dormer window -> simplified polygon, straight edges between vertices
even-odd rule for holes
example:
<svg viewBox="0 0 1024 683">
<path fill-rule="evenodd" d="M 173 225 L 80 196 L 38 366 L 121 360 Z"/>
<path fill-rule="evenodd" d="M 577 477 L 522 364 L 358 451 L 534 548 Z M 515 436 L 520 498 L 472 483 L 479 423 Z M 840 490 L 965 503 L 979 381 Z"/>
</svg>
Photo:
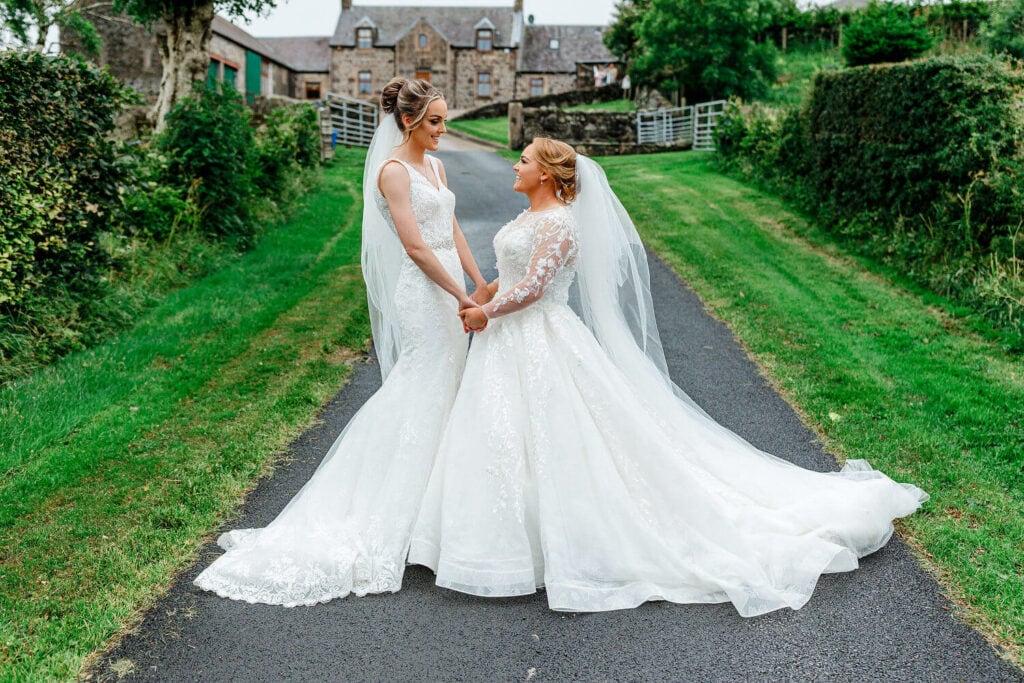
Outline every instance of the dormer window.
<svg viewBox="0 0 1024 683">
<path fill-rule="evenodd" d="M 493 29 L 478 29 L 476 33 L 476 49 L 479 51 L 491 51 L 493 47 Z"/>
<path fill-rule="evenodd" d="M 361 49 L 373 48 L 373 29 L 368 27 L 361 27 L 356 29 L 356 37 L 357 47 Z"/>
<path fill-rule="evenodd" d="M 554 50 L 559 50 L 559 38 L 551 38 L 549 41 L 549 49 Z"/>
</svg>

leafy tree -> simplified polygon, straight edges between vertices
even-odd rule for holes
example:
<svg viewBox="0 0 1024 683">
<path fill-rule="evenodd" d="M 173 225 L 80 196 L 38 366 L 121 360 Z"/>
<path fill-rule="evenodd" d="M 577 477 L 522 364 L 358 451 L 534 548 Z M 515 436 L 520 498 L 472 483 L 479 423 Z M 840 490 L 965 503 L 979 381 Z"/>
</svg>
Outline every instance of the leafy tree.
<svg viewBox="0 0 1024 683">
<path fill-rule="evenodd" d="M 1007 54 L 1018 59 L 1024 59 L 1024 0 L 999 0 L 992 9 L 989 21 L 982 27 L 981 34 L 987 46 L 994 52 Z"/>
<path fill-rule="evenodd" d="M 159 95 L 151 115 L 158 131 L 163 130 L 166 116 L 176 102 L 191 93 L 195 83 L 204 81 L 209 64 L 208 48 L 212 33 L 211 27 L 214 14 L 220 12 L 237 17 L 272 9 L 276 4 L 276 0 L 113 0 L 115 11 L 123 11 L 148 26 L 159 20 L 163 25 L 160 44 L 163 72 Z"/>
<path fill-rule="evenodd" d="M 755 43 L 756 33 L 765 26 L 756 4 L 746 0 L 651 0 L 636 24 L 637 42 L 630 71 L 639 82 L 669 90 L 683 89 L 689 99 L 716 98 L 735 96 L 747 98 L 763 94 L 774 80 L 776 51 L 772 43 Z"/>
<path fill-rule="evenodd" d="M 37 51 L 44 51 L 46 47 L 46 38 L 51 28 L 56 27 L 62 30 L 71 29 L 80 35 L 85 49 L 91 53 L 96 53 L 99 48 L 100 40 L 95 28 L 87 17 L 88 9 L 82 6 L 82 0 L 0 0 L 0 21 L 14 39 L 25 45 L 32 45 Z"/>
<path fill-rule="evenodd" d="M 932 47 L 934 40 L 923 17 L 915 15 L 912 7 L 892 2 L 873 2 L 853 17 L 843 36 L 842 54 L 849 66 L 888 62 L 898 62 L 918 57 Z"/>
<path fill-rule="evenodd" d="M 616 7 L 615 18 L 603 37 L 604 43 L 611 53 L 621 58 L 628 66 L 636 58 L 639 45 L 639 37 L 637 33 L 640 20 L 651 5 L 651 0 L 622 0 Z"/>
</svg>

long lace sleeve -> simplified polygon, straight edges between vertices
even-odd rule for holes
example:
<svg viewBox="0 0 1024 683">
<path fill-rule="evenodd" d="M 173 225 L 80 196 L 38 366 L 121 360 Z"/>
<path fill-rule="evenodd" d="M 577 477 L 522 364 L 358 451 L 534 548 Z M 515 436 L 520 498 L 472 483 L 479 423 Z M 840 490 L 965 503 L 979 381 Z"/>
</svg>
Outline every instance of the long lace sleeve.
<svg viewBox="0 0 1024 683">
<path fill-rule="evenodd" d="M 523 309 L 541 298 L 545 290 L 562 268 L 574 260 L 578 250 L 575 226 L 571 215 L 564 211 L 558 211 L 541 219 L 533 234 L 530 264 L 524 277 L 510 289 L 498 295 L 482 308 L 489 319 L 501 316 Z"/>
</svg>

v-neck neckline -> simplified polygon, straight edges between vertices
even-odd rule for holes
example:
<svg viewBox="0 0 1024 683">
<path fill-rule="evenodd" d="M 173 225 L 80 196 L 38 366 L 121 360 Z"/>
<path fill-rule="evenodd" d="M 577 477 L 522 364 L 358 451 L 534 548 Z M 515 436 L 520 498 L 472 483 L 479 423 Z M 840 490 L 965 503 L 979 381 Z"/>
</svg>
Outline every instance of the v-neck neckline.
<svg viewBox="0 0 1024 683">
<path fill-rule="evenodd" d="M 410 163 L 400 159 L 396 159 L 413 170 L 437 192 L 440 193 L 441 191 L 440 181 L 433 163 L 430 161 L 430 165 L 433 171 L 438 184 L 435 186 L 426 175 Z M 426 160 L 429 157 L 425 157 Z"/>
</svg>

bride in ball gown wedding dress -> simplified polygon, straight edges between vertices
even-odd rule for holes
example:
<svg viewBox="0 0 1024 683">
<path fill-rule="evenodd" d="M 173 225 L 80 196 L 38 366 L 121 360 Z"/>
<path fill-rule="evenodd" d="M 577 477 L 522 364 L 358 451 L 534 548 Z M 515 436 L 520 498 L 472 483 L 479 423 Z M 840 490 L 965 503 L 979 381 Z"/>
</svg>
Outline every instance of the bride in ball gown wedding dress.
<svg viewBox="0 0 1024 683">
<path fill-rule="evenodd" d="M 383 90 L 382 103 L 386 114 L 368 153 L 364 175 L 363 261 L 375 344 L 385 382 L 350 421 L 308 483 L 266 528 L 230 531 L 217 540 L 227 551 L 195 579 L 197 586 L 231 599 L 289 606 L 314 604 L 353 593 L 396 591 L 401 587 L 410 533 L 442 431 L 464 367 L 467 339 L 457 315 L 460 307 L 477 305 L 463 290 L 463 269 L 486 292 L 486 286 L 454 217 L 455 198 L 445 185 L 443 166 L 423 152 L 436 149 L 448 109 L 439 92 L 424 81 L 396 79 Z"/>
<path fill-rule="evenodd" d="M 498 265 L 497 296 L 483 307 L 462 311 L 468 327 L 490 326 L 475 337 L 412 538 L 409 560 L 434 569 L 438 585 L 480 596 L 514 596 L 545 588 L 549 606 L 555 610 L 594 611 L 630 608 L 651 599 L 693 604 L 731 601 L 743 617 L 806 604 L 821 573 L 853 570 L 861 557 L 884 546 L 893 531 L 892 519 L 913 513 L 928 497 L 919 487 L 894 482 L 862 461 L 850 460 L 840 472 L 812 472 L 761 451 L 714 421 L 669 380 L 651 305 L 646 255 L 633 225 L 597 164 L 555 140 L 535 139 L 516 165 L 515 189 L 528 195 L 532 207 L 504 226 L 493 239 Z M 577 299 L 580 316 L 569 306 Z"/>
</svg>

